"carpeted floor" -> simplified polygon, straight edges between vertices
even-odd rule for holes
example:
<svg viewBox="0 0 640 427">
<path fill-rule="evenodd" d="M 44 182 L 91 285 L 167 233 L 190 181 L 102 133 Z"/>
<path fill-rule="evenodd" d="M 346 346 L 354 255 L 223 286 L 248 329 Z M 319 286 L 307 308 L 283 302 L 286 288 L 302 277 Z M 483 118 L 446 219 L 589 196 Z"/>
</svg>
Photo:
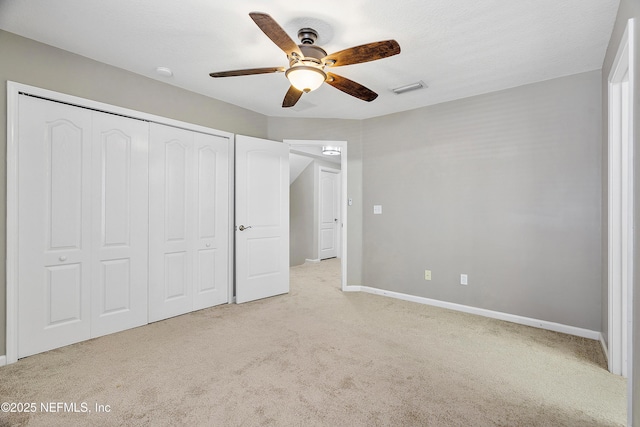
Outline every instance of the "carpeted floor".
<svg viewBox="0 0 640 427">
<path fill-rule="evenodd" d="M 626 420 L 626 381 L 607 372 L 598 342 L 452 311 L 363 293 L 342 293 L 339 288 L 339 260 L 321 262 L 291 269 L 291 294 L 240 305 L 219 306 L 22 359 L 17 363 L 0 368 L 0 402 L 36 403 L 36 413 L 0 413 L 0 426 L 114 425 L 263 426 L 623 426 Z M 43 412 L 42 404 L 59 412 Z"/>
</svg>

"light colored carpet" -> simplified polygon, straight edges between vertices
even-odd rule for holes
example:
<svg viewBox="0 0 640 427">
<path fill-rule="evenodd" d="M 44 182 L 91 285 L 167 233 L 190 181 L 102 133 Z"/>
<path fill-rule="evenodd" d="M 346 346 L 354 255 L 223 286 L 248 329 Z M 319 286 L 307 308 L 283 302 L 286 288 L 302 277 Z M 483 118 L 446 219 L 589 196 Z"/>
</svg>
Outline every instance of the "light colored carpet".
<svg viewBox="0 0 640 427">
<path fill-rule="evenodd" d="M 475 316 L 363 293 L 342 293 L 339 288 L 339 264 L 338 260 L 291 268 L 291 294 L 240 305 L 220 306 L 22 359 L 17 363 L 0 368 L 0 402 L 36 402 L 39 411 L 32 414 L 0 414 L 1 426 L 114 425 L 255 426 L 259 425 L 316 426 L 620 426 L 626 423 L 626 381 L 607 372 L 598 342 Z M 84 401 L 91 413 L 41 413 L 40 402 L 75 402 L 80 410 Z M 95 413 L 95 403 L 110 406 L 110 413 Z"/>
</svg>

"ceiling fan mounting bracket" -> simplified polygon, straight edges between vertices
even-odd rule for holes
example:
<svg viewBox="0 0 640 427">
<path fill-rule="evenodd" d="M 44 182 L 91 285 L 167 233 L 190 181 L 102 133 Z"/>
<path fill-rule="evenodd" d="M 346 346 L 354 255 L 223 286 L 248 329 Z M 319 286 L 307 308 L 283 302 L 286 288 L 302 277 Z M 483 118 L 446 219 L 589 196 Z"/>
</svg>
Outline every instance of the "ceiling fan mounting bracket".
<svg viewBox="0 0 640 427">
<path fill-rule="evenodd" d="M 314 29 L 308 28 L 303 28 L 298 31 L 298 37 L 302 45 L 314 45 L 318 37 L 318 33 Z"/>
</svg>

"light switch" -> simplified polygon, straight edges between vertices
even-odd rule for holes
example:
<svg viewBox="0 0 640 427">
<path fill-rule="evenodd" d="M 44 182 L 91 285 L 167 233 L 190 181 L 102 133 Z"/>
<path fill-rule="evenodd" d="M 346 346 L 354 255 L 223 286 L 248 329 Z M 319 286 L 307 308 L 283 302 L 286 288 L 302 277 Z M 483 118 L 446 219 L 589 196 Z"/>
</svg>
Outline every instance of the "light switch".
<svg viewBox="0 0 640 427">
<path fill-rule="evenodd" d="M 373 208 L 373 213 L 376 214 L 382 214 L 382 206 L 380 205 L 374 205 Z"/>
</svg>

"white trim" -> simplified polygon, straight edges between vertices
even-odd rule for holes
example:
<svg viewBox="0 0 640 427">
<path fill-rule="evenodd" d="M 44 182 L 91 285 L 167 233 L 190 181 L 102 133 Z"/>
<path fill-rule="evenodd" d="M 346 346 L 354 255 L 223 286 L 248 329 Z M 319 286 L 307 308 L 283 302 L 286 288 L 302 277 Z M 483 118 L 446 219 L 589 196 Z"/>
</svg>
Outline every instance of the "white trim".
<svg viewBox="0 0 640 427">
<path fill-rule="evenodd" d="M 628 21 L 608 77 L 608 174 L 607 178 L 608 192 L 608 275 L 607 279 L 608 293 L 608 320 L 607 353 L 609 370 L 613 373 L 629 378 L 627 385 L 627 422 L 631 426 L 633 403 L 633 312 L 634 236 L 633 165 L 634 126 L 635 60 L 634 56 L 635 20 Z"/>
<path fill-rule="evenodd" d="M 18 274 L 18 237 L 17 233 L 18 227 L 18 171 L 17 142 L 19 138 L 18 131 L 18 101 L 20 88 L 14 83 L 7 81 L 7 88 L 7 181 L 6 246 L 6 358 L 5 363 L 15 363 L 18 359 Z"/>
<path fill-rule="evenodd" d="M 229 237 L 228 248 L 229 252 L 228 261 L 228 304 L 236 304 L 235 293 L 235 216 L 235 135 L 232 135 L 229 140 L 228 160 L 229 176 Z"/>
<path fill-rule="evenodd" d="M 347 291 L 347 246 L 348 217 L 347 213 L 348 205 L 348 190 L 347 181 L 348 173 L 347 169 L 348 157 L 348 145 L 347 141 L 331 141 L 309 140 L 290 140 L 286 139 L 282 141 L 290 145 L 311 146 L 325 145 L 329 144 L 341 148 L 341 177 L 342 175 L 341 186 L 342 189 L 341 194 L 342 199 L 341 206 L 341 218 L 342 222 L 341 243 L 341 287 L 343 291 Z"/>
<path fill-rule="evenodd" d="M 3 356 L 0 356 L 0 367 L 3 366 L 5 366 L 7 363 L 7 359 L 5 355 L 1 355 Z"/>
<path fill-rule="evenodd" d="M 305 259 L 305 263 L 320 263 L 321 260 L 319 259 Z"/>
<path fill-rule="evenodd" d="M 538 319 L 531 318 L 464 305 L 416 296 L 375 288 L 364 286 L 360 286 L 358 290 L 367 293 L 394 298 L 407 301 L 478 315 L 528 326 L 567 334 L 590 339 L 598 340 L 601 332 Z M 357 288 L 353 286 L 349 288 Z M 349 289 L 354 291 L 357 289 Z"/>
<path fill-rule="evenodd" d="M 79 97 L 19 83 L 7 81 L 8 96 L 10 91 L 14 91 L 16 95 L 23 93 L 55 101 L 62 102 L 77 106 L 120 115 L 128 117 L 152 122 L 166 125 L 174 127 L 228 138 L 232 141 L 234 134 L 232 133 L 181 121 L 152 114 L 126 108 Z"/>
<path fill-rule="evenodd" d="M 629 109 L 630 124 L 629 145 L 630 169 L 630 208 L 631 212 L 630 219 L 630 246 L 628 276 L 629 283 L 628 290 L 628 311 L 627 320 L 628 324 L 627 331 L 628 350 L 627 359 L 627 376 L 632 379 L 627 381 L 627 422 L 630 427 L 633 423 L 634 415 L 633 409 L 635 396 L 634 393 L 634 337 L 633 326 L 635 314 L 634 311 L 634 279 L 636 264 L 634 222 L 636 212 L 635 203 L 633 196 L 635 191 L 634 186 L 635 175 L 633 158 L 635 157 L 634 148 L 636 141 L 636 132 L 635 125 L 636 115 L 635 106 L 637 102 L 636 79 L 639 70 L 636 69 L 637 62 L 636 53 L 638 49 L 636 45 L 636 19 L 628 20 L 629 40 L 629 92 L 630 96 Z"/>
<path fill-rule="evenodd" d="M 599 340 L 605 357 L 607 364 L 609 359 L 608 346 L 603 333 L 600 333 L 599 336 Z"/>
<path fill-rule="evenodd" d="M 5 363 L 15 363 L 18 359 L 18 241 L 18 180 L 18 117 L 19 97 L 21 93 L 77 106 L 161 124 L 192 131 L 220 136 L 229 140 L 229 147 L 230 165 L 233 165 L 234 134 L 219 130 L 116 106 L 19 83 L 7 81 L 7 190 L 6 271 L 6 350 Z M 229 289 L 230 301 L 233 294 L 233 281 L 232 255 L 230 251 L 229 276 Z M 229 200 L 231 212 L 234 206 L 234 194 L 230 191 Z M 229 233 L 230 242 L 228 247 L 233 248 L 233 233 Z M 230 185 L 233 185 L 233 167 L 230 171 Z M 233 222 L 232 216 L 229 221 Z"/>
</svg>

